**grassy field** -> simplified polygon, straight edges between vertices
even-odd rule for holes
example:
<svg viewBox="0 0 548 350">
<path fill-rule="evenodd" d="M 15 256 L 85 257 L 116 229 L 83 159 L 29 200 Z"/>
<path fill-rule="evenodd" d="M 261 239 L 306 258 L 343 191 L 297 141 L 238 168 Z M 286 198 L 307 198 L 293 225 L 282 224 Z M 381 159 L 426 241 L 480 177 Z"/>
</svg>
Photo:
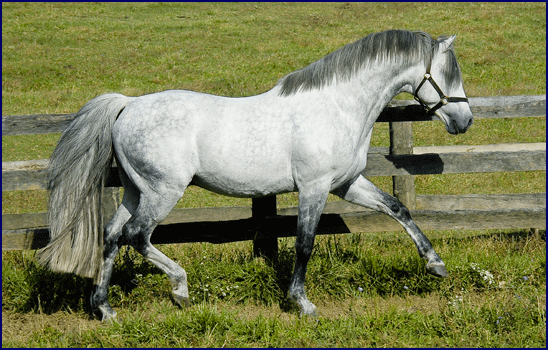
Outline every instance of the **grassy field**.
<svg viewBox="0 0 548 350">
<path fill-rule="evenodd" d="M 117 263 L 109 299 L 124 321 L 108 326 L 88 319 L 86 298 L 89 282 L 78 277 L 57 275 L 43 270 L 30 261 L 31 253 L 12 253 L 10 258 L 3 261 L 3 346 L 58 347 L 72 346 L 143 347 L 199 346 L 230 347 L 465 347 L 544 347 L 546 320 L 545 309 L 545 233 L 539 236 L 526 232 L 492 232 L 479 234 L 444 232 L 429 235 L 447 264 L 451 277 L 441 280 L 425 274 L 423 261 L 419 259 L 411 242 L 404 234 L 325 236 L 319 237 L 309 268 L 307 283 L 309 297 L 319 307 L 319 321 L 298 318 L 296 309 L 287 301 L 285 294 L 293 262 L 292 239 L 280 239 L 280 264 L 277 271 L 260 259 L 252 259 L 250 242 L 220 245 L 202 244 L 162 246 L 162 250 L 182 264 L 188 272 L 190 292 L 194 304 L 190 309 L 180 310 L 169 301 L 169 280 L 132 251 L 122 253 Z"/>
<path fill-rule="evenodd" d="M 169 300 L 169 280 L 131 250 L 120 255 L 109 296 L 124 321 L 106 326 L 86 316 L 89 280 L 50 273 L 37 266 L 32 259 L 34 251 L 2 253 L 3 347 L 81 347 L 90 346 L 129 347 L 213 346 L 370 347 L 544 347 L 546 343 L 546 268 L 545 231 L 426 232 L 448 266 L 451 278 L 440 280 L 427 275 L 411 241 L 403 232 L 319 237 L 307 276 L 308 295 L 320 311 L 319 321 L 300 318 L 285 296 L 293 262 L 292 239 L 280 239 L 280 265 L 276 269 L 251 255 L 251 243 L 166 245 L 160 248 L 187 269 L 194 307 L 179 311 Z M 546 3 L 166 3 L 2 3 L 2 114 L 73 113 L 96 95 L 112 91 L 134 96 L 169 89 L 186 89 L 229 96 L 248 96 L 269 90 L 281 77 L 314 61 L 340 47 L 373 32 L 394 28 L 426 31 L 433 36 L 457 34 L 456 49 L 468 96 L 529 95 L 546 94 Z M 477 120 L 465 135 L 448 135 L 440 122 L 414 124 L 414 141 L 416 146 L 546 141 L 545 118 L 525 118 L 510 120 Z M 418 194 L 508 193 L 546 192 L 545 172 L 416 176 Z M 49 158 L 60 135 L 2 136 L 2 160 L 7 161 Z M 45 212 L 46 191 L 3 192 L 2 213 Z M 249 205 L 251 200 L 228 198 L 190 187 L 179 207 Z M 387 124 L 376 126 L 372 146 L 389 146 Z M 382 189 L 391 193 L 390 178 L 371 178 Z M 279 206 L 296 205 L 294 194 L 280 196 Z"/>
</svg>

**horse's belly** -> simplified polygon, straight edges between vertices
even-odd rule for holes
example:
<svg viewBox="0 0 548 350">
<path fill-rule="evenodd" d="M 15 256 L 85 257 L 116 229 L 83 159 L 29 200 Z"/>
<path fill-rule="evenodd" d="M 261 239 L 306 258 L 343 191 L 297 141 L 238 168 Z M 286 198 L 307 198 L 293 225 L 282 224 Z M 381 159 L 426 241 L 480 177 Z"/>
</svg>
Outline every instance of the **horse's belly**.
<svg viewBox="0 0 548 350">
<path fill-rule="evenodd" d="M 218 193 L 232 196 L 245 197 L 257 197 L 272 194 L 294 191 L 294 184 L 291 168 L 291 147 L 290 134 L 286 123 L 271 116 L 253 117 L 246 118 L 243 114 L 237 117 L 227 117 L 203 125 L 196 137 L 195 141 L 198 164 L 193 182 L 200 186 Z"/>
<path fill-rule="evenodd" d="M 239 197 L 258 197 L 293 191 L 294 189 L 294 183 L 290 175 L 280 168 L 276 169 L 268 166 L 261 168 L 257 165 L 249 167 L 244 166 L 228 167 L 219 165 L 211 165 L 202 169 L 196 173 L 192 181 L 195 184 L 203 188 L 225 195 Z"/>
</svg>

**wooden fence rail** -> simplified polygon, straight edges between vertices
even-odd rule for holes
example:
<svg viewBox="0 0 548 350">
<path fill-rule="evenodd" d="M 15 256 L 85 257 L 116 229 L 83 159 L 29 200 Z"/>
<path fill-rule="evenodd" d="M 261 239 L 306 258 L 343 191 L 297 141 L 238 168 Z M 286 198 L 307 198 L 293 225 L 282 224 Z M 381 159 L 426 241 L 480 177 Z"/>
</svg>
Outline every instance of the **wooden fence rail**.
<svg viewBox="0 0 548 350">
<path fill-rule="evenodd" d="M 367 168 L 361 173 L 366 176 L 393 176 L 394 195 L 411 209 L 411 214 L 422 230 L 467 230 L 521 228 L 546 228 L 546 193 L 479 195 L 415 195 L 413 175 L 434 174 L 501 172 L 546 170 L 546 143 L 521 143 L 474 146 L 413 147 L 412 121 L 432 121 L 415 102 L 394 100 L 383 112 L 376 122 L 390 122 L 391 147 L 370 149 Z M 252 199 L 252 207 L 235 207 L 188 209 L 174 209 L 156 229 L 152 237 L 152 243 L 209 242 L 220 243 L 247 240 L 254 240 L 254 253 L 277 259 L 277 237 L 295 236 L 297 208 L 276 209 L 276 196 Z M 317 234 L 361 232 L 397 231 L 402 229 L 398 223 L 384 214 L 342 201 L 327 203 Z M 2 250 L 38 249 L 49 242 L 49 233 L 45 219 L 46 213 L 2 214 Z M 474 119 L 492 118 L 546 117 L 546 95 L 535 96 L 521 96 L 469 98 Z M 2 163 L 2 190 L 7 191 L 44 189 L 48 159 Z M 2 116 L 2 135 L 53 133 L 62 132 L 76 114 L 58 114 L 54 115 Z M 108 199 L 104 212 L 111 215 L 120 202 L 118 189 L 120 182 L 114 166 L 107 184 Z"/>
</svg>

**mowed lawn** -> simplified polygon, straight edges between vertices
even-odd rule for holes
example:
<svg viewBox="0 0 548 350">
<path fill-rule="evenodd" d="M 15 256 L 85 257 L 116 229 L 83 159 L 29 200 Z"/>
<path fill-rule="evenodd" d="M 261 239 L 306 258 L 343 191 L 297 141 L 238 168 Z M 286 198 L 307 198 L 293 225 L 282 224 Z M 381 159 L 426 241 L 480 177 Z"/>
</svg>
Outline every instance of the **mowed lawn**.
<svg viewBox="0 0 548 350">
<path fill-rule="evenodd" d="M 160 248 L 187 269 L 194 307 L 180 311 L 169 302 L 169 280 L 132 251 L 121 253 L 114 275 L 109 299 L 124 319 L 120 324 L 106 325 L 88 319 L 86 306 L 89 280 L 50 273 L 33 263 L 33 251 L 3 253 L 3 346 L 43 347 L 108 346 L 118 347 L 245 346 L 311 346 L 412 347 L 435 346 L 544 347 L 546 338 L 545 231 L 490 230 L 425 232 L 449 267 L 450 279 L 440 280 L 427 275 L 411 241 L 403 232 L 318 237 L 307 279 L 308 295 L 320 310 L 320 322 L 300 318 L 285 296 L 293 262 L 292 239 L 280 239 L 281 266 L 276 270 L 253 255 L 250 241 L 223 245 L 199 244 L 167 245 Z M 227 96 L 249 96 L 269 90 L 280 78 L 321 58 L 340 47 L 375 32 L 393 28 L 425 31 L 433 36 L 457 34 L 455 45 L 468 97 L 546 94 L 546 3 L 2 3 L 2 115 L 73 113 L 93 97 L 112 91 L 134 96 L 170 89 L 185 89 Z M 484 144 L 546 141 L 545 117 L 533 118 L 477 120 L 465 135 L 449 135 L 440 122 L 414 123 L 415 146 Z M 529 172 L 416 176 L 416 194 L 519 193 L 546 192 L 546 171 Z M 45 159 L 50 157 L 60 134 L 2 136 L 2 161 Z M 47 191 L 3 192 L 2 213 L 43 212 L 47 210 Z M 224 197 L 191 186 L 178 207 L 250 205 L 250 200 Z M 371 146 L 389 146 L 388 127 L 376 124 Z M 294 193 L 279 196 L 278 206 L 297 205 Z M 382 189 L 391 193 L 391 178 L 370 178 Z"/>
</svg>

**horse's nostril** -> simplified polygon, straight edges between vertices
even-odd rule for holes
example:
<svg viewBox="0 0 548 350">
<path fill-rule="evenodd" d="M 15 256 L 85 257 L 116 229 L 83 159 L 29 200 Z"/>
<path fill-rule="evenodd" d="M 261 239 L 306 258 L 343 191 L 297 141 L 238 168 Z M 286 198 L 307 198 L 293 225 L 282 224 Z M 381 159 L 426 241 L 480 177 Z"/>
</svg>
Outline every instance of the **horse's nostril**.
<svg viewBox="0 0 548 350">
<path fill-rule="evenodd" d="M 456 120 L 452 120 L 452 123 L 451 121 L 452 126 L 457 132 L 457 134 L 460 130 L 460 129 Z"/>
</svg>

